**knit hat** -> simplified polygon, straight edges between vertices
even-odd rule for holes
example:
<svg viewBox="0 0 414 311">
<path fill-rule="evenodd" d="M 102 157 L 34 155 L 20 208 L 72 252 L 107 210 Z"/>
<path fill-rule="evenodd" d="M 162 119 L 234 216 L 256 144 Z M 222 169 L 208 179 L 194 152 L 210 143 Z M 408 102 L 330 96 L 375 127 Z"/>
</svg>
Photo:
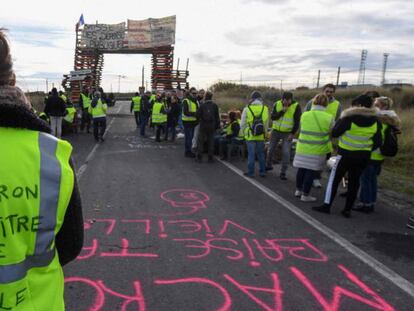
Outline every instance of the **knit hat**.
<svg viewBox="0 0 414 311">
<path fill-rule="evenodd" d="M 10 104 L 23 105 L 30 109 L 31 105 L 29 101 L 22 90 L 19 88 L 15 86 L 5 85 L 0 85 L 0 104 Z"/>
<path fill-rule="evenodd" d="M 262 96 L 259 91 L 253 91 L 251 94 L 251 99 L 255 100 L 256 99 L 262 98 Z"/>
</svg>

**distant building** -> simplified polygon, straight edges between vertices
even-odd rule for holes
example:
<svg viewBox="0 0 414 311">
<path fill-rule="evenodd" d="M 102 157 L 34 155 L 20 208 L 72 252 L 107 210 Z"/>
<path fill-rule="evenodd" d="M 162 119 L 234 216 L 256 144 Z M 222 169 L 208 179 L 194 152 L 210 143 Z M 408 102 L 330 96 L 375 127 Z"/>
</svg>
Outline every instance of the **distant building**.
<svg viewBox="0 0 414 311">
<path fill-rule="evenodd" d="M 386 83 L 381 87 L 388 88 L 398 88 L 409 87 L 413 87 L 413 84 L 407 83 Z"/>
<path fill-rule="evenodd" d="M 349 88 L 359 88 L 363 89 L 364 87 L 364 89 L 369 88 L 375 88 L 379 86 L 372 84 L 352 84 L 354 85 L 350 85 Z"/>
</svg>

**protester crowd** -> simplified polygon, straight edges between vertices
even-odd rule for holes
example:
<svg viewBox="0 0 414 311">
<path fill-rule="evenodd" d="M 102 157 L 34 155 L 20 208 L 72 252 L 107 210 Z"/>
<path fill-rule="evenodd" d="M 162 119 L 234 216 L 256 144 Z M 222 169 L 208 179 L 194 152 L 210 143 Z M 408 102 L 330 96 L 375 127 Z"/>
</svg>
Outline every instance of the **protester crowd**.
<svg viewBox="0 0 414 311">
<path fill-rule="evenodd" d="M 209 163 L 214 162 L 214 154 L 219 154 L 224 161 L 232 152 L 233 146 L 237 146 L 236 151 L 247 149 L 247 170 L 244 175 L 254 179 L 256 161 L 259 165 L 259 177 L 266 177 L 268 171 L 273 170 L 275 151 L 280 149 L 281 156 L 279 177 L 282 182 L 287 180 L 287 171 L 291 164 L 296 168 L 296 188 L 294 195 L 304 202 L 316 202 L 316 198 L 310 195 L 312 187 L 321 188 L 321 178 L 328 162 L 333 163 L 325 192 L 324 204 L 312 207 L 315 211 L 329 214 L 340 183 L 347 183 L 347 191 L 341 194 L 347 198 L 341 215 L 348 218 L 353 210 L 365 213 L 373 213 L 377 198 L 377 179 L 380 173 L 382 164 L 386 157 L 395 156 L 398 149 L 397 136 L 400 132 L 400 121 L 394 110 L 392 100 L 375 92 L 368 92 L 355 98 L 350 108 L 344 110 L 340 103 L 334 96 L 336 89 L 335 85 L 328 84 L 323 87 L 321 92 L 306 104 L 303 111 L 291 92 L 284 92 L 269 110 L 258 90 L 252 93 L 249 102 L 242 111 L 229 111 L 223 120 L 218 107 L 214 102 L 212 92 L 193 88 L 167 92 L 147 92 L 141 96 L 138 92 L 132 99 L 130 111 L 134 113 L 137 127 L 139 127 L 141 136 L 147 136 L 145 131 L 148 126 L 154 128 L 156 141 L 161 143 L 161 134 L 166 142 L 170 132 L 174 142 L 177 128 L 184 133 L 184 156 L 202 163 L 205 152 Z"/>
<path fill-rule="evenodd" d="M 355 98 L 350 108 L 344 110 L 341 104 L 334 96 L 336 89 L 334 84 L 327 84 L 322 88 L 322 92 L 305 104 L 303 111 L 291 92 L 284 92 L 270 109 L 264 102 L 260 92 L 254 91 L 243 111 L 230 111 L 222 117 L 219 107 L 213 100 L 213 92 L 190 88 L 167 91 L 147 91 L 142 94 L 137 92 L 131 99 L 130 112 L 134 114 L 135 123 L 142 137 L 147 137 L 148 127 L 154 130 L 156 142 L 167 141 L 175 141 L 178 131 L 184 135 L 184 156 L 203 162 L 203 154 L 207 153 L 208 162 L 213 163 L 215 154 L 225 160 L 235 152 L 247 150 L 247 170 L 244 175 L 251 178 L 255 177 L 255 165 L 258 161 L 259 177 L 266 177 L 268 171 L 273 170 L 276 150 L 280 150 L 280 166 L 278 175 L 281 181 L 287 181 L 287 172 L 292 163 L 296 170 L 296 188 L 294 195 L 304 202 L 317 202 L 316 197 L 310 195 L 312 188 L 321 188 L 322 172 L 327 168 L 327 163 L 331 163 L 331 171 L 327 182 L 323 204 L 312 207 L 315 211 L 329 214 L 340 183 L 347 184 L 347 191 L 340 195 L 346 197 L 346 203 L 341 213 L 345 217 L 350 217 L 351 210 L 367 213 L 373 212 L 377 201 L 378 179 L 383 161 L 388 157 L 395 156 L 398 149 L 397 136 L 400 132 L 400 120 L 393 109 L 393 102 L 391 98 L 381 96 L 375 91 L 367 92 Z M 79 103 L 81 110 L 80 130 L 89 132 L 92 122 L 95 141 L 103 142 L 106 126 L 107 98 L 102 88 L 89 90 L 85 87 L 80 94 Z M 53 135 L 60 137 L 62 124 L 70 126 L 77 114 L 76 110 L 64 94 L 53 89 L 45 100 L 45 108 L 42 114 L 50 123 Z M 410 220 L 408 227 L 414 227 Z"/>
</svg>

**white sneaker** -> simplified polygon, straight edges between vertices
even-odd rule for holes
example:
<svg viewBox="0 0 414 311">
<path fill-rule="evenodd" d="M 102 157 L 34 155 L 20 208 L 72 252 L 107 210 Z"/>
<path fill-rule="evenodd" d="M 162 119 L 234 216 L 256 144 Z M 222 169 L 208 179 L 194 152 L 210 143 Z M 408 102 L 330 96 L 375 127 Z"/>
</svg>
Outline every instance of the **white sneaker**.
<svg viewBox="0 0 414 311">
<path fill-rule="evenodd" d="M 313 187 L 316 188 L 322 188 L 322 187 L 321 183 L 319 179 L 314 179 L 313 182 Z"/>
<path fill-rule="evenodd" d="M 298 190 L 296 190 L 294 195 L 296 196 L 294 197 L 301 197 L 303 193 L 302 191 Z"/>
<path fill-rule="evenodd" d="M 301 195 L 300 201 L 301 200 L 303 202 L 314 202 L 318 199 L 309 195 L 305 196 L 307 195 Z"/>
</svg>

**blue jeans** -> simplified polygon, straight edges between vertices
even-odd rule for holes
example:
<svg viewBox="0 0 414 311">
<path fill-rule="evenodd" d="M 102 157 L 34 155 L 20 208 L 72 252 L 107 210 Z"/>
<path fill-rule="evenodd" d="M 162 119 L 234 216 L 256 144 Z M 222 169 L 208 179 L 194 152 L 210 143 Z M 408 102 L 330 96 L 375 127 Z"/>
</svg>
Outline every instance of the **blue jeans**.
<svg viewBox="0 0 414 311">
<path fill-rule="evenodd" d="M 265 160 L 264 145 L 264 141 L 246 141 L 248 153 L 248 175 L 253 176 L 255 172 L 255 165 L 256 153 L 259 163 L 259 171 L 260 175 L 264 175 L 265 173 Z"/>
<path fill-rule="evenodd" d="M 141 114 L 141 119 L 140 130 L 140 134 L 141 136 L 145 136 L 145 129 L 148 123 L 149 117 L 149 115 Z"/>
<path fill-rule="evenodd" d="M 318 171 L 302 168 L 298 168 L 296 178 L 296 189 L 303 192 L 305 195 L 309 195 L 310 191 L 312 187 L 313 180 L 314 180 L 318 173 Z"/>
<path fill-rule="evenodd" d="M 367 205 L 375 205 L 377 198 L 377 177 L 380 173 L 381 165 L 375 164 L 369 164 L 364 170 L 360 178 L 360 202 Z"/>
<path fill-rule="evenodd" d="M 267 157 L 267 161 L 266 165 L 271 168 L 274 153 L 278 145 L 279 141 L 282 141 L 282 152 L 281 169 L 280 174 L 286 174 L 290 162 L 292 143 L 287 137 L 291 134 L 287 132 L 280 132 L 272 129 L 271 135 Z"/>
<path fill-rule="evenodd" d="M 185 153 L 187 154 L 192 153 L 192 142 L 194 135 L 194 131 L 195 125 L 191 124 L 192 125 L 186 124 L 184 122 L 185 145 Z"/>
</svg>

